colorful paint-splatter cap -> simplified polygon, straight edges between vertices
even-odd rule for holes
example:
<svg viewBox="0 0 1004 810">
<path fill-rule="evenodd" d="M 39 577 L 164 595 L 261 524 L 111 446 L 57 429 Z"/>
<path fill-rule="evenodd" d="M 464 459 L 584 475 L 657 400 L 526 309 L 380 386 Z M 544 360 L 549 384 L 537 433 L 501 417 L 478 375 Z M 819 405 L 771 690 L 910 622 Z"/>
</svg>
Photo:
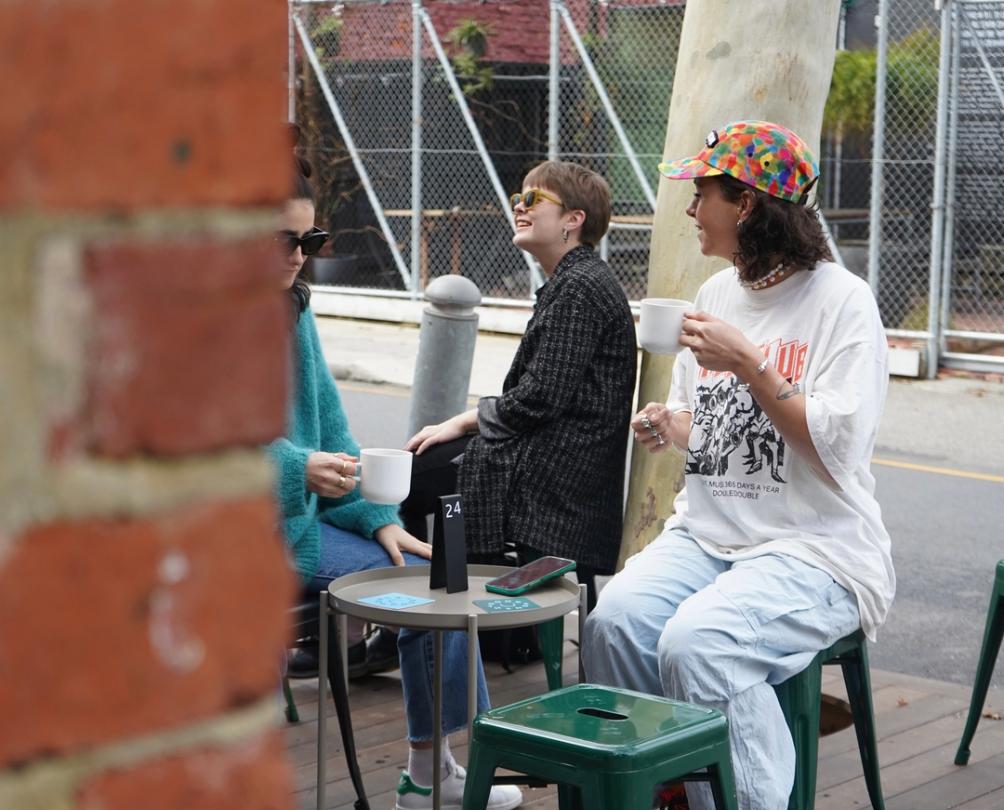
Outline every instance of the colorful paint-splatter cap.
<svg viewBox="0 0 1004 810">
<path fill-rule="evenodd" d="M 689 179 L 726 174 L 778 198 L 799 203 L 818 178 L 818 166 L 807 144 L 791 130 L 776 124 L 760 121 L 742 121 L 733 123 L 708 134 L 704 148 L 696 156 L 659 164 L 659 171 L 669 179 Z"/>
</svg>

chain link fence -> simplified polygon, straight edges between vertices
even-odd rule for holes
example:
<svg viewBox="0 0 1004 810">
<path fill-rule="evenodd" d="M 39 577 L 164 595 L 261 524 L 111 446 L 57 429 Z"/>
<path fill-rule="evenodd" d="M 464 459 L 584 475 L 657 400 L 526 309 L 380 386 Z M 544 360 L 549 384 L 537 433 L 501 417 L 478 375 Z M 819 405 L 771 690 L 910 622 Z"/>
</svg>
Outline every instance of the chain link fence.
<svg viewBox="0 0 1004 810">
<path fill-rule="evenodd" d="M 940 329 L 945 341 L 945 358 L 967 361 L 994 356 L 1004 360 L 1004 180 L 1000 159 L 1004 146 L 1002 123 L 1004 114 L 1004 2 L 960 2 L 954 10 L 951 87 L 948 128 L 947 193 L 944 282 L 941 303 Z"/>
<path fill-rule="evenodd" d="M 462 272 L 474 280 L 487 298 L 526 300 L 540 281 L 526 255 L 512 247 L 506 198 L 532 165 L 551 156 L 574 160 L 595 169 L 610 180 L 614 204 L 611 231 L 600 248 L 632 301 L 645 295 L 654 194 L 685 4 L 680 0 L 538 0 L 427 0 L 414 17 L 410 0 L 297 1 L 292 7 L 296 28 L 295 112 L 318 176 L 319 217 L 335 235 L 326 256 L 313 260 L 316 281 L 415 296 L 438 274 Z M 993 357 L 1004 348 L 1004 218 L 995 202 L 1002 188 L 995 175 L 1004 102 L 999 73 L 1004 62 L 1004 1 L 951 0 L 950 47 L 942 42 L 943 17 L 930 0 L 844 0 L 833 80 L 824 118 L 819 201 L 846 266 L 871 282 L 889 333 L 927 342 L 932 354 Z M 875 131 L 878 64 L 884 61 L 884 105 Z M 942 80 L 951 97 L 939 128 L 938 84 Z M 875 15 L 885 13 L 885 48 L 876 34 Z M 417 122 L 411 117 L 416 86 L 421 112 Z M 958 66 L 940 71 L 943 52 Z M 946 259 L 932 263 L 932 241 Z"/>
</svg>

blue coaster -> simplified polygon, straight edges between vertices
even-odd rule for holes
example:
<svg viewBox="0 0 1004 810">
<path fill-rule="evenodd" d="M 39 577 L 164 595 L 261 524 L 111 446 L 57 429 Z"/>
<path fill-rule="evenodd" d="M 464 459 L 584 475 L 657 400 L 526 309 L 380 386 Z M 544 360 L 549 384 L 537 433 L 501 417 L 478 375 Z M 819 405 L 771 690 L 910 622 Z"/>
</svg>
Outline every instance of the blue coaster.
<svg viewBox="0 0 1004 810">
<path fill-rule="evenodd" d="M 395 610 L 401 610 L 434 602 L 434 599 L 413 596 L 395 592 L 360 598 L 359 602 L 372 606 Z"/>
<path fill-rule="evenodd" d="M 539 607 L 539 605 L 531 600 L 524 597 L 498 597 L 500 598 L 489 599 L 473 600 L 473 603 L 488 613 L 520 611 Z"/>
</svg>

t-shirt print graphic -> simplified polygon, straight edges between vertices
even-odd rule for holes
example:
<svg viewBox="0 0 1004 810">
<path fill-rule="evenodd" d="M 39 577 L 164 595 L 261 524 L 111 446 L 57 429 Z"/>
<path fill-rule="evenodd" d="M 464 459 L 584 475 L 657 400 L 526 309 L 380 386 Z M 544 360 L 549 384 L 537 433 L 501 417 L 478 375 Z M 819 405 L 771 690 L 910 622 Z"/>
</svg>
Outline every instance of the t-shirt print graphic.
<svg viewBox="0 0 1004 810">
<path fill-rule="evenodd" d="M 685 473 L 713 477 L 724 476 L 728 473 L 733 454 L 738 450 L 743 450 L 742 461 L 746 475 L 752 475 L 767 467 L 773 481 L 787 483 L 782 474 L 785 456 L 785 442 L 755 399 L 746 390 L 741 390 L 737 379 L 730 375 L 718 380 L 714 385 L 697 387 Z"/>
</svg>

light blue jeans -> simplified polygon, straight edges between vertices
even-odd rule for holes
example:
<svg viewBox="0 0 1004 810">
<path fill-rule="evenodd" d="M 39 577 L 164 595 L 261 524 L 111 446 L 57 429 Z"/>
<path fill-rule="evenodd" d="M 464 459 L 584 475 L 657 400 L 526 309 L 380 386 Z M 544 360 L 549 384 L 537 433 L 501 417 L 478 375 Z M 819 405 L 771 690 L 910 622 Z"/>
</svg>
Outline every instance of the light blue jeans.
<svg viewBox="0 0 1004 810">
<path fill-rule="evenodd" d="M 633 689 L 719 709 L 727 716 L 740 810 L 785 810 L 794 779 L 795 755 L 793 742 L 771 685 L 781 683 L 804 669 L 818 652 L 859 628 L 860 620 L 855 598 L 826 573 L 794 558 L 774 554 L 735 563 L 719 560 L 705 553 L 686 531 L 679 528 L 665 531 L 637 555 L 601 591 L 596 609 L 587 619 L 583 652 L 588 681 Z M 688 785 L 688 798 L 692 810 L 714 807 L 707 784 Z"/>
<path fill-rule="evenodd" d="M 402 629 L 398 635 L 398 647 L 409 740 L 413 742 L 427 741 L 433 739 L 433 638 L 431 632 Z M 318 572 L 307 584 L 309 592 L 324 591 L 332 580 L 346 574 L 393 565 L 385 551 L 376 541 L 320 523 L 320 555 Z M 467 728 L 467 633 L 461 630 L 443 633 L 443 692 L 442 733 L 446 735 Z M 481 659 L 479 655 L 477 679 L 478 686 L 477 705 L 479 713 L 490 707 Z M 427 565 L 429 561 L 405 552 L 404 557 L 407 565 Z"/>
</svg>

